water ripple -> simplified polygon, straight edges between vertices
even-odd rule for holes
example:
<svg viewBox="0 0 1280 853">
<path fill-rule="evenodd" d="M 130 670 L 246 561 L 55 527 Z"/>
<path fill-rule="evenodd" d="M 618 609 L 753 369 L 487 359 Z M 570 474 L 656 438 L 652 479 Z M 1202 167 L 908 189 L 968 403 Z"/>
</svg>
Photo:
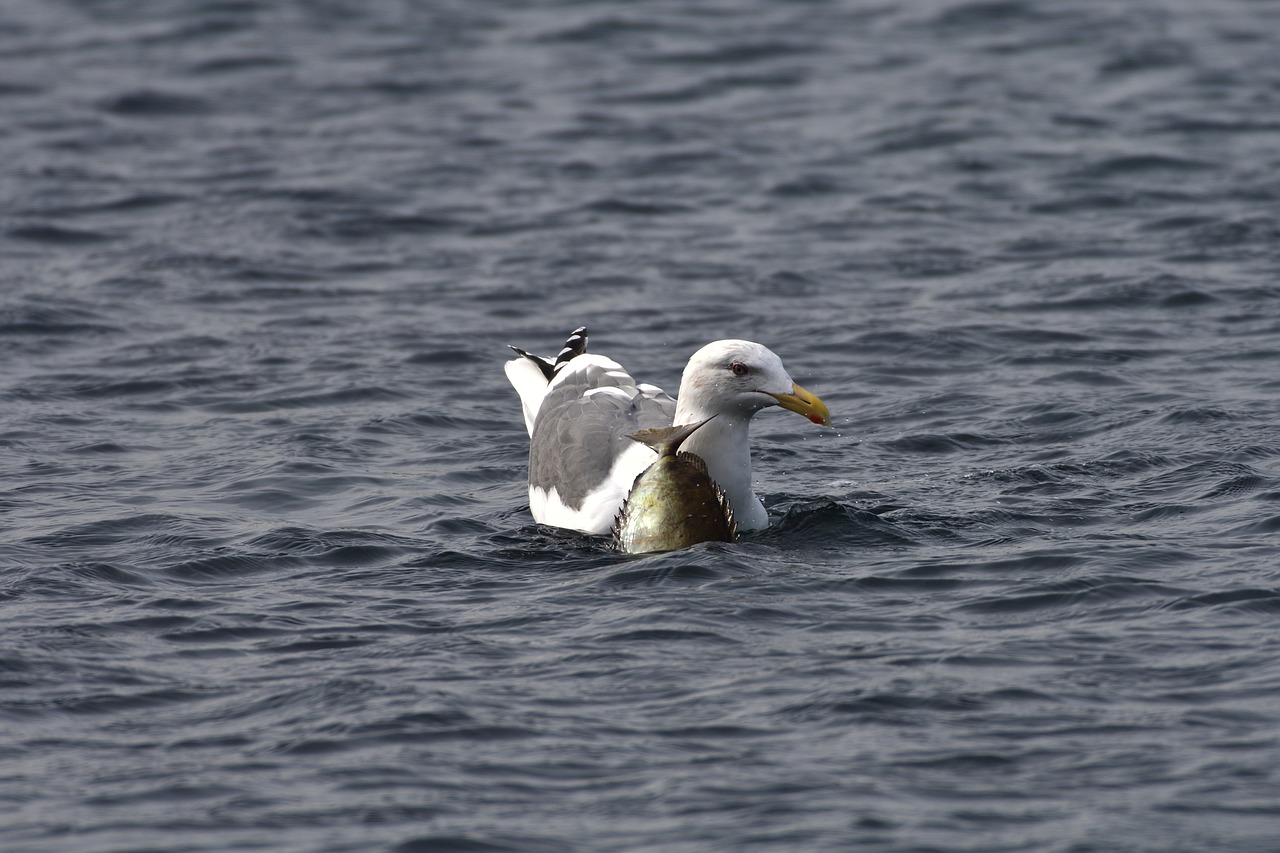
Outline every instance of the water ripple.
<svg viewBox="0 0 1280 853">
<path fill-rule="evenodd" d="M 214 0 L 152 7 L 13 0 L 2 23 L 5 293 L 0 298 L 0 708 L 4 850 L 380 851 L 765 850 L 1265 850 L 1275 834 L 1279 472 L 1275 401 L 1280 385 L 1274 105 L 1280 21 L 1268 4 L 1036 4 L 1022 0 L 940 0 L 931 4 L 771 3 L 305 3 Z M 837 413 L 832 431 L 770 409 L 753 420 L 753 480 L 774 524 L 738 540 L 658 555 L 622 556 L 607 539 L 533 524 L 525 488 L 527 438 L 502 368 L 508 345 L 548 346 L 580 323 L 593 328 L 592 347 L 673 392 L 688 354 L 715 337 L 761 340 Z"/>
</svg>

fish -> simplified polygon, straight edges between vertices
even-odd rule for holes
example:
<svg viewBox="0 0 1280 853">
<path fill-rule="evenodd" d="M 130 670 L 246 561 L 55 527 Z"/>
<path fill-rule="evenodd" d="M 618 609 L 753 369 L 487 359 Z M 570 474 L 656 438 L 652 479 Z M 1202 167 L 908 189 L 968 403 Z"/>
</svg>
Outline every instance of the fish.
<svg viewBox="0 0 1280 853">
<path fill-rule="evenodd" d="M 676 550 L 707 541 L 734 542 L 738 536 L 732 509 L 723 491 L 709 475 L 705 462 L 698 455 L 679 451 L 680 445 L 699 428 L 708 422 L 710 418 L 699 423 L 642 430 L 627 437 L 648 446 L 659 454 L 659 458 L 636 477 L 626 500 L 614 521 L 613 534 L 616 548 L 623 553 L 637 554 Z"/>
</svg>

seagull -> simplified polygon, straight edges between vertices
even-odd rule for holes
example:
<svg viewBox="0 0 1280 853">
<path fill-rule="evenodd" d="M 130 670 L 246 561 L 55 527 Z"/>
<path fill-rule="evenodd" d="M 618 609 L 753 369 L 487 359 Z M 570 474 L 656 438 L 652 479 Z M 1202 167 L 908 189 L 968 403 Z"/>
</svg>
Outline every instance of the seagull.
<svg viewBox="0 0 1280 853">
<path fill-rule="evenodd" d="M 529 467 L 529 503 L 534 519 L 543 524 L 593 534 L 608 534 L 637 476 L 659 457 L 652 448 L 628 437 L 641 430 L 710 421 L 686 440 L 680 449 L 703 458 L 710 476 L 724 492 L 740 531 L 766 529 L 768 514 L 751 488 L 750 419 L 762 409 L 777 406 L 803 415 L 816 424 L 831 425 L 827 405 L 792 380 L 778 356 L 762 344 L 741 340 L 717 340 L 693 353 L 684 370 L 677 400 L 651 384 L 638 383 L 617 361 L 586 351 L 587 329 L 575 329 L 555 359 L 540 357 L 511 346 L 517 357 L 505 364 L 505 373 L 519 395 L 530 440 Z"/>
</svg>

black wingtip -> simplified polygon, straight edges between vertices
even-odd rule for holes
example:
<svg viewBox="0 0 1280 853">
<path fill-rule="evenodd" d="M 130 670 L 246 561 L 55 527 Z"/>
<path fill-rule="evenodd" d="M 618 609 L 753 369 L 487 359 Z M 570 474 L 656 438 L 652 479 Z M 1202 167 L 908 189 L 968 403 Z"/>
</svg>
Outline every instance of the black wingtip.
<svg viewBox="0 0 1280 853">
<path fill-rule="evenodd" d="M 527 352 L 519 348 L 512 345 L 508 345 L 510 349 L 520 356 L 530 360 L 539 368 L 548 382 L 554 377 L 555 365 L 545 359 Z"/>
<path fill-rule="evenodd" d="M 553 379 L 557 370 L 575 357 L 586 352 L 587 342 L 587 328 L 583 326 L 574 330 L 566 341 L 561 351 L 553 361 L 549 359 L 534 355 L 513 345 L 508 345 L 510 349 L 520 356 L 528 359 L 536 364 L 549 383 Z"/>
<path fill-rule="evenodd" d="M 555 359 L 555 366 L 557 367 L 584 353 L 587 347 L 588 334 L 587 327 L 581 326 L 574 330 L 566 341 L 562 349 Z"/>
</svg>

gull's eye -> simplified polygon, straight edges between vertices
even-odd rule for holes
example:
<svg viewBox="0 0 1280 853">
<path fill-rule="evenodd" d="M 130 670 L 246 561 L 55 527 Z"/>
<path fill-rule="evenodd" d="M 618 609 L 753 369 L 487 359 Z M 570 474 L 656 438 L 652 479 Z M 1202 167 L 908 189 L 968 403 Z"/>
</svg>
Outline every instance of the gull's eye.
<svg viewBox="0 0 1280 853">
<path fill-rule="evenodd" d="M 730 371 L 736 376 L 742 377 L 747 375 L 751 372 L 749 367 L 742 363 L 735 361 L 730 364 L 729 367 Z"/>
</svg>

